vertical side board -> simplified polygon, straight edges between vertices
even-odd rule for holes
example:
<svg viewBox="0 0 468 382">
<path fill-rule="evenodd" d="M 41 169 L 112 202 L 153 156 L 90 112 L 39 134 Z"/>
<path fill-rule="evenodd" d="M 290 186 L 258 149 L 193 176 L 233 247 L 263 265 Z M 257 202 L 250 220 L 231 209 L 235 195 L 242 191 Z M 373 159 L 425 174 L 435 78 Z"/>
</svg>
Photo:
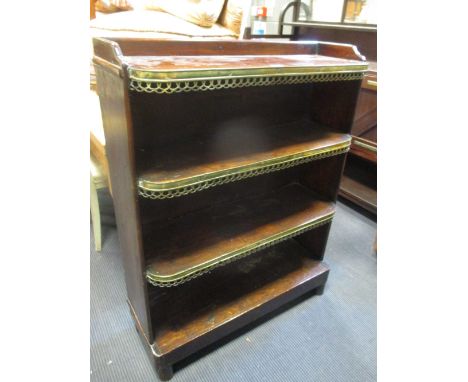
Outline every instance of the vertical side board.
<svg viewBox="0 0 468 382">
<path fill-rule="evenodd" d="M 310 106 L 310 118 L 337 131 L 349 134 L 353 123 L 356 105 L 361 86 L 362 80 L 352 80 L 348 81 L 326 82 L 318 82 L 313 84 L 312 88 Z"/>
<path fill-rule="evenodd" d="M 106 141 L 106 153 L 108 158 L 113 195 L 114 206 L 122 253 L 128 298 L 130 303 L 149 342 L 152 342 L 152 331 L 149 316 L 147 290 L 147 285 L 144 276 L 144 261 L 138 207 L 134 158 L 132 124 L 129 114 L 129 108 L 126 70 L 123 71 L 124 79 L 116 72 L 98 64 L 96 68 L 97 82 Z"/>
</svg>

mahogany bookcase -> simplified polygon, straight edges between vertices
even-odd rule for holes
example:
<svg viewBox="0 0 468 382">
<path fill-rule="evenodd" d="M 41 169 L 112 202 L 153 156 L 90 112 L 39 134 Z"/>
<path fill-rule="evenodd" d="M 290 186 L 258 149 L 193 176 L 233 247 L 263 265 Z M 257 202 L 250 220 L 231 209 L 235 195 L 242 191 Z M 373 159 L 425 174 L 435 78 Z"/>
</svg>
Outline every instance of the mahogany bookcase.
<svg viewBox="0 0 468 382">
<path fill-rule="evenodd" d="M 172 366 L 178 361 L 307 292 L 323 293 L 329 270 L 322 261 L 335 208 L 337 192 L 351 138 L 349 134 L 362 79 L 368 65 L 352 45 L 311 42 L 200 41 L 163 41 L 136 39 L 97 39 L 93 39 L 94 57 L 117 224 L 124 265 L 129 306 L 138 332 L 160 378 L 165 381 L 172 377 Z"/>
</svg>

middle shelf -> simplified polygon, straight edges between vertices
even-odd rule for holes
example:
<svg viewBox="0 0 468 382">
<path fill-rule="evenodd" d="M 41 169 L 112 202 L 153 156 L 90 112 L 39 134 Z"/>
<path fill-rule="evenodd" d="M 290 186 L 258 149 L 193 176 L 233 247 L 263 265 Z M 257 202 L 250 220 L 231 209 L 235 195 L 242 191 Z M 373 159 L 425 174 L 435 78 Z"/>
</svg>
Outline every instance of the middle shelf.
<svg viewBox="0 0 468 382">
<path fill-rule="evenodd" d="M 298 184 L 290 184 L 267 194 L 221 204 L 182 216 L 162 226 L 157 224 L 146 226 L 143 232 L 144 243 L 148 261 L 146 275 L 149 282 L 159 286 L 169 286 L 176 285 L 198 276 L 216 267 L 253 253 L 327 223 L 331 222 L 335 211 L 334 203 L 320 200 L 308 189 Z"/>
<path fill-rule="evenodd" d="M 302 120 L 274 126 L 269 125 L 263 121 L 252 118 L 238 121 L 230 121 L 217 128 L 215 133 L 209 130 L 188 139 L 191 145 L 187 145 L 187 139 L 167 145 L 156 150 L 138 150 L 137 157 L 143 168 L 139 174 L 138 185 L 140 195 L 152 199 L 166 199 L 197 192 L 214 186 L 280 170 L 319 159 L 345 153 L 349 150 L 351 138 L 348 134 L 337 133 L 309 121 Z"/>
</svg>

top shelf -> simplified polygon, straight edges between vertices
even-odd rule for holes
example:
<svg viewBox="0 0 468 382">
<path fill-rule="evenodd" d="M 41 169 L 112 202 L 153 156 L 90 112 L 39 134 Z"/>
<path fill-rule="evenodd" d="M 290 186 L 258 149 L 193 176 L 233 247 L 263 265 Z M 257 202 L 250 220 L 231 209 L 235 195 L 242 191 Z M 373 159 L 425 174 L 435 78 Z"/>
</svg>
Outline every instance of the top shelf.
<svg viewBox="0 0 468 382">
<path fill-rule="evenodd" d="M 352 45 L 314 42 L 214 41 L 160 41 L 136 39 L 114 39 L 110 40 L 94 38 L 94 62 L 109 69 L 117 71 L 122 77 L 128 76 L 130 89 L 137 92 L 160 93 L 172 93 L 227 88 L 348 80 L 361 80 L 368 67 L 364 57 Z"/>
<path fill-rule="evenodd" d="M 317 55 L 224 55 L 214 56 L 210 55 L 194 56 L 140 56 L 126 57 L 125 62 L 127 63 L 130 77 L 148 80 L 192 79 L 197 78 L 215 78 L 227 75 L 231 77 L 247 75 L 271 75 L 294 74 L 329 73 L 341 73 L 361 72 L 367 70 L 367 64 L 363 64 L 361 61 L 331 57 Z"/>
</svg>

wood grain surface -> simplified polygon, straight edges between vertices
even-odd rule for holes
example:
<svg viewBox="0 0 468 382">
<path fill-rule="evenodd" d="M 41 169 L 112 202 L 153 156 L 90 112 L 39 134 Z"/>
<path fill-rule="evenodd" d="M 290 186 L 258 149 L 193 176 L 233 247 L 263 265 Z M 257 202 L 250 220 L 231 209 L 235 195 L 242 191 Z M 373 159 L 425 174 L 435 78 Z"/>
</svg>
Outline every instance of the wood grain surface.
<svg viewBox="0 0 468 382">
<path fill-rule="evenodd" d="M 190 137 L 183 137 L 177 142 L 168 147 L 156 147 L 152 150 L 142 149 L 137 152 L 142 171 L 139 176 L 139 181 L 147 183 L 153 183 L 155 188 L 171 187 L 182 182 L 189 184 L 198 180 L 202 177 L 206 179 L 214 178 L 221 173 L 239 171 L 255 166 L 259 168 L 272 162 L 279 163 L 296 158 L 308 156 L 314 152 L 333 149 L 350 141 L 350 135 L 332 132 L 311 122 L 298 121 L 284 125 L 274 126 L 269 126 L 259 119 L 250 118 L 249 120 L 244 119 L 228 124 L 220 124 L 218 130 Z"/>
<path fill-rule="evenodd" d="M 264 195 L 215 206 L 205 210 L 183 216 L 164 226 L 146 227 L 144 233 L 145 253 L 150 256 L 148 271 L 152 277 L 159 278 L 169 277 L 173 280 L 184 275 L 188 271 L 192 269 L 205 269 L 232 253 L 241 252 L 266 240 L 298 228 L 307 226 L 334 213 L 334 203 L 319 200 L 315 199 L 313 194 L 306 188 L 296 184 L 292 184 Z M 190 231 L 190 239 L 186 236 Z"/>
<path fill-rule="evenodd" d="M 129 301 L 137 328 L 160 378 L 166 380 L 172 376 L 172 365 L 182 359 L 310 291 L 322 293 L 328 274 L 328 267 L 322 262 L 338 187 L 346 154 L 341 154 L 171 199 L 153 200 L 138 196 L 138 179 L 143 176 L 161 183 L 214 173 L 319 148 L 329 147 L 349 139 L 361 80 L 336 81 L 229 88 L 185 93 L 159 94 L 130 90 L 129 66 L 169 72 L 175 77 L 179 71 L 227 70 L 238 67 L 239 71 L 267 67 L 273 72 L 279 67 L 289 74 L 298 68 L 313 66 L 319 70 L 339 66 L 366 66 L 364 59 L 353 46 L 310 41 L 302 43 L 251 41 L 181 41 L 137 39 L 93 39 L 99 97 L 103 116 L 108 161 Z M 226 264 L 181 285 L 169 287 L 155 287 L 144 276 L 148 269 L 161 276 L 178 277 L 244 252 L 250 255 Z M 312 229 L 315 222 L 325 223 Z M 275 243 L 265 250 L 262 245 Z"/>
<path fill-rule="evenodd" d="M 136 70 L 166 71 L 179 70 L 190 70 L 195 69 L 202 70 L 225 69 L 243 69 L 266 68 L 281 68 L 286 67 L 290 68 L 319 67 L 347 66 L 362 65 L 362 61 L 317 55 L 232 55 L 230 56 L 127 56 L 125 60 L 129 67 Z"/>
<path fill-rule="evenodd" d="M 205 335 L 220 329 L 225 333 L 243 316 L 257 311 L 256 315 L 264 314 L 271 309 L 268 304 L 288 294 L 296 289 L 296 296 L 324 283 L 329 269 L 320 262 L 310 259 L 307 251 L 292 239 L 262 252 L 259 256 L 246 258 L 208 275 L 202 279 L 193 280 L 191 283 L 172 288 L 150 287 L 150 299 L 152 307 L 156 349 L 162 355 L 169 355 L 173 360 L 178 358 L 190 342 L 200 343 L 201 341 L 207 342 L 211 339 Z M 312 281 L 317 284 L 306 285 Z"/>
</svg>

